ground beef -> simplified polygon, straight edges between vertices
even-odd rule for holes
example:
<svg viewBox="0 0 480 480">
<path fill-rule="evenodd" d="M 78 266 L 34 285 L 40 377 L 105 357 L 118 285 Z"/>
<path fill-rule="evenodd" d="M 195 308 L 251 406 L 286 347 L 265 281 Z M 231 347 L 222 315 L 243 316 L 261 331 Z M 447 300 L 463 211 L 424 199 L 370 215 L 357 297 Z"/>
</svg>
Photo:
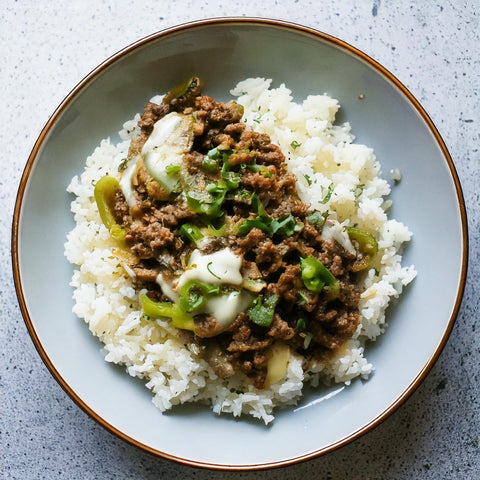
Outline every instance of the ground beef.
<svg viewBox="0 0 480 480">
<path fill-rule="evenodd" d="M 204 214 L 195 210 L 187 201 L 186 192 L 170 194 L 146 171 L 140 160 L 135 186 L 136 204 L 130 209 L 122 195 L 116 195 L 113 210 L 116 221 L 126 228 L 126 243 L 139 262 L 133 266 L 137 288 L 146 288 L 151 299 L 169 301 L 156 280 L 160 272 L 168 280 L 185 270 L 187 258 L 195 247 L 191 239 L 181 234 L 181 226 L 188 222 L 207 235 L 215 235 L 198 247 L 204 255 L 229 247 L 244 260 L 241 271 L 244 278 L 253 281 L 261 280 L 259 295 L 263 298 L 273 295 L 277 300 L 272 322 L 269 326 L 256 325 L 245 311 L 240 313 L 226 329 L 220 330 L 218 322 L 211 314 L 199 313 L 194 316 L 196 334 L 192 336 L 216 374 L 222 378 L 229 378 L 238 370 L 243 371 L 257 388 L 263 388 L 267 372 L 269 348 L 277 341 L 285 342 L 305 357 L 306 364 L 311 358 L 322 362 L 352 337 L 360 322 L 358 307 L 360 296 L 356 273 L 351 271 L 356 257 L 334 241 L 323 241 L 320 228 L 307 219 L 311 207 L 301 201 L 296 191 L 296 178 L 288 172 L 284 155 L 278 146 L 272 144 L 268 135 L 253 132 L 241 120 L 243 108 L 233 101 L 223 103 L 201 94 L 201 82 L 193 79 L 182 96 L 167 94 L 162 104 L 148 103 L 139 122 L 140 133 L 133 138 L 129 152 L 129 160 L 137 158 L 156 121 L 171 112 L 193 114 L 193 148 L 184 156 L 181 172 L 181 180 L 184 190 L 194 190 L 209 205 L 220 199 L 225 218 L 214 213 Z M 315 293 L 305 287 L 300 266 L 301 258 L 314 257 L 328 269 L 338 282 L 339 292 L 334 299 L 323 292 Z M 287 234 L 268 233 L 269 222 L 289 220 L 297 227 Z M 239 237 L 236 230 L 245 220 L 269 219 L 262 228 L 255 226 Z M 203 161 L 213 149 L 208 170 Z M 263 211 L 256 210 L 259 201 Z M 310 342 L 305 342 L 307 332 Z M 228 171 L 231 177 L 223 177 Z"/>
<path fill-rule="evenodd" d="M 203 348 L 204 356 L 206 360 L 212 367 L 215 373 L 221 378 L 228 378 L 234 375 L 235 369 L 225 353 L 214 339 L 210 341 L 204 342 Z"/>
<path fill-rule="evenodd" d="M 187 203 L 176 203 L 174 204 L 163 204 L 157 208 L 152 210 L 152 215 L 164 226 L 171 228 L 177 226 L 180 222 L 195 216 L 195 213 L 189 208 Z"/>
<path fill-rule="evenodd" d="M 279 314 L 275 314 L 270 328 L 267 335 L 276 339 L 288 340 L 294 337 L 296 333 L 295 329 L 289 326 L 288 322 L 282 319 Z"/>
<path fill-rule="evenodd" d="M 126 241 L 129 242 L 131 250 L 138 258 L 145 259 L 155 258 L 163 247 L 174 244 L 176 242 L 176 238 L 173 232 L 169 228 L 165 227 L 164 228 L 160 222 L 147 223 L 139 221 L 134 221 L 130 227 L 126 236 Z"/>
<path fill-rule="evenodd" d="M 217 332 L 218 327 L 218 323 L 214 316 L 209 314 L 200 314 L 195 316 L 196 335 L 201 338 L 209 338 L 214 336 Z"/>
<path fill-rule="evenodd" d="M 296 265 L 286 265 L 283 272 L 276 283 L 270 284 L 269 289 L 271 292 L 281 297 L 288 302 L 295 302 L 297 299 L 297 293 L 303 285 L 300 276 L 300 267 L 297 263 Z"/>
<path fill-rule="evenodd" d="M 122 193 L 117 191 L 115 194 L 114 201 L 112 207 L 113 215 L 116 222 L 120 225 L 125 226 L 132 222 L 131 216 L 129 207 Z"/>
<path fill-rule="evenodd" d="M 157 104 L 150 102 L 145 105 L 144 111 L 138 124 L 142 132 L 143 133 L 149 135 L 152 131 L 155 123 L 161 118 L 169 113 L 173 110 L 172 106 L 168 104 Z"/>
</svg>

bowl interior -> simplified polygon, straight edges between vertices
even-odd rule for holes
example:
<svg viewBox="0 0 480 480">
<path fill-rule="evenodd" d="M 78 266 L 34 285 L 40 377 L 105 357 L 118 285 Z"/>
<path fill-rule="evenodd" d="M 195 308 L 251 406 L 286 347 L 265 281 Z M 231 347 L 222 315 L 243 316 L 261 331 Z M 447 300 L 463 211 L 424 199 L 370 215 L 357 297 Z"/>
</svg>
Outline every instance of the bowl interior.
<svg viewBox="0 0 480 480">
<path fill-rule="evenodd" d="M 258 22 L 230 21 L 198 24 L 154 36 L 125 52 L 87 78 L 54 117 L 55 121 L 47 126 L 30 161 L 32 166 L 21 202 L 18 233 L 18 267 L 27 320 L 42 355 L 62 385 L 97 420 L 130 441 L 156 453 L 200 466 L 262 466 L 287 463 L 325 451 L 368 427 L 389 410 L 420 377 L 447 336 L 462 289 L 465 250 L 464 213 L 446 153 L 421 113 L 398 86 L 368 61 L 340 43 L 292 26 Z M 389 327 L 385 335 L 367 348 L 367 357 L 376 370 L 368 382 L 357 381 L 347 388 L 339 386 L 308 391 L 298 407 L 279 411 L 274 423 L 268 428 L 258 422 L 222 416 L 218 418 L 205 406 L 182 406 L 163 416 L 151 403 L 151 394 L 140 381 L 129 377 L 122 368 L 104 362 L 101 344 L 91 336 L 86 325 L 72 313 L 71 268 L 62 253 L 67 232 L 73 228 L 69 194 L 65 190 L 72 176 L 81 173 L 86 158 L 103 137 L 118 141 L 117 132 L 155 93 L 161 93 L 194 74 L 204 79 L 205 93 L 222 100 L 230 99 L 229 90 L 241 79 L 258 76 L 272 78 L 274 86 L 285 82 L 299 101 L 309 94 L 327 93 L 341 102 L 340 122 L 349 120 L 357 142 L 373 147 L 385 173 L 399 167 L 404 178 L 393 190 L 391 216 L 407 224 L 415 234 L 404 256 L 404 265 L 414 263 L 419 274 L 398 303 L 388 310 Z"/>
</svg>

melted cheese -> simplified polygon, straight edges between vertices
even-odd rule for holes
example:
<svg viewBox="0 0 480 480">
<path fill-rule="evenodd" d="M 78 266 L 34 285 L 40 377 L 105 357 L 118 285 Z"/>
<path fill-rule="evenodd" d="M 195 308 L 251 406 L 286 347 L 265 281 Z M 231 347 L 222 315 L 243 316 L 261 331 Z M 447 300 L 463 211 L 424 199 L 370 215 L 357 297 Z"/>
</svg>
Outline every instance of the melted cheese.
<svg viewBox="0 0 480 480">
<path fill-rule="evenodd" d="M 153 130 L 142 148 L 141 154 L 143 158 L 145 166 L 151 175 L 169 191 L 173 190 L 176 186 L 178 181 L 178 175 L 168 175 L 165 169 L 169 166 L 181 166 L 184 154 L 190 150 L 193 142 L 192 115 L 184 115 L 173 112 L 158 120 L 154 125 Z M 120 181 L 120 187 L 130 208 L 136 204 L 136 199 L 134 191 L 134 185 L 138 167 L 138 159 L 131 160 L 122 174 Z"/>
<path fill-rule="evenodd" d="M 145 166 L 151 175 L 165 187 L 168 191 L 172 191 L 175 187 L 178 181 L 178 175 L 168 175 L 165 169 L 169 166 L 181 166 L 184 154 L 190 151 L 193 142 L 192 119 L 192 115 L 184 115 L 172 112 L 158 120 L 154 125 L 153 130 L 144 145 L 141 151 Z"/>
<path fill-rule="evenodd" d="M 133 180 L 137 173 L 137 161 L 131 161 L 127 167 L 123 172 L 120 181 L 119 180 L 120 187 L 125 197 L 126 201 L 130 208 L 136 204 L 136 200 L 134 192 L 133 184 Z"/>
<path fill-rule="evenodd" d="M 240 285 L 244 282 L 240 270 L 242 263 L 242 258 L 234 254 L 228 247 L 211 254 L 202 255 L 198 249 L 193 251 L 190 257 L 187 270 L 180 277 L 177 284 L 176 290 L 179 291 L 184 284 L 191 280 L 198 280 L 208 284 L 221 285 L 227 284 L 236 285 Z"/>
<path fill-rule="evenodd" d="M 252 296 L 246 291 L 234 291 L 226 295 L 214 296 L 208 299 L 203 313 L 211 313 L 220 325 L 222 330 L 228 327 L 235 319 L 239 313 L 247 309 L 252 300 Z"/>
<path fill-rule="evenodd" d="M 179 301 L 179 296 L 178 294 L 169 282 L 164 279 L 162 273 L 159 273 L 159 274 L 156 279 L 156 283 L 161 287 L 162 293 L 168 297 L 171 301 L 175 303 Z"/>
<path fill-rule="evenodd" d="M 176 281 L 170 282 L 166 280 L 161 273 L 157 277 L 156 282 L 161 288 L 163 293 L 173 302 L 178 302 L 180 289 L 188 282 L 192 280 L 197 280 L 205 283 L 219 285 L 242 285 L 243 279 L 240 270 L 242 263 L 242 258 L 234 254 L 231 249 L 227 248 L 210 254 L 203 255 L 199 250 L 194 250 L 190 256 L 188 268 Z M 254 295 L 245 290 L 236 290 L 223 295 L 214 295 L 209 297 L 204 307 L 196 313 L 209 313 L 215 317 L 219 325 L 219 332 L 228 327 L 235 319 L 239 313 L 247 309 Z"/>
</svg>

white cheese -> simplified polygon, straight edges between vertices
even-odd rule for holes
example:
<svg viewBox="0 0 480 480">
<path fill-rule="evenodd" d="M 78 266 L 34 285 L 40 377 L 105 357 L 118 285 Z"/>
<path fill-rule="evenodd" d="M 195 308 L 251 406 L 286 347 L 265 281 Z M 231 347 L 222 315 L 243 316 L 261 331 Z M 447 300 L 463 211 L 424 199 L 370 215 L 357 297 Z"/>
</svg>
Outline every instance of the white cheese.
<svg viewBox="0 0 480 480">
<path fill-rule="evenodd" d="M 242 258 L 234 254 L 228 247 L 211 254 L 202 255 L 198 249 L 194 250 L 190 256 L 187 270 L 182 274 L 177 283 L 176 290 L 179 291 L 184 284 L 191 280 L 198 280 L 208 284 L 219 285 L 229 284 L 234 285 L 240 285 L 244 282 L 240 270 L 242 263 Z"/>
<path fill-rule="evenodd" d="M 133 179 L 137 173 L 137 162 L 131 161 L 127 167 L 123 172 L 120 181 L 119 180 L 120 187 L 130 208 L 136 204 L 136 200 L 134 192 L 133 183 Z"/>
<path fill-rule="evenodd" d="M 176 188 L 179 178 L 178 174 L 169 174 L 165 171 L 168 166 L 181 166 L 184 154 L 190 150 L 193 142 L 192 115 L 184 115 L 172 112 L 156 122 L 152 132 L 143 146 L 141 153 L 145 167 L 154 178 L 169 192 Z M 122 174 L 120 181 L 120 187 L 130 208 L 137 203 L 134 191 L 134 180 L 137 174 L 138 164 L 138 159 L 132 159 Z"/>
<path fill-rule="evenodd" d="M 245 291 L 234 291 L 226 295 L 213 296 L 208 299 L 204 308 L 204 313 L 211 313 L 220 325 L 222 330 L 230 325 L 234 321 L 238 314 L 247 309 L 252 299 L 252 295 Z"/>
<path fill-rule="evenodd" d="M 162 273 L 159 273 L 159 274 L 156 279 L 156 283 L 161 287 L 162 293 L 168 297 L 171 301 L 175 303 L 179 301 L 179 296 L 170 283 L 164 279 Z"/>
<path fill-rule="evenodd" d="M 210 254 L 203 255 L 198 249 L 193 251 L 190 257 L 187 269 L 176 281 L 170 282 L 166 280 L 161 273 L 157 277 L 156 282 L 161 287 L 162 291 L 172 302 L 177 303 L 179 299 L 179 293 L 183 285 L 190 281 L 195 280 L 214 285 L 231 285 L 240 286 L 244 282 L 240 271 L 242 263 L 242 258 L 234 254 L 228 247 L 224 249 Z M 209 313 L 215 317 L 219 325 L 219 332 L 228 327 L 235 319 L 239 313 L 247 309 L 253 297 L 251 293 L 245 290 L 235 290 L 226 294 L 209 296 L 203 308 L 195 313 Z"/>
<path fill-rule="evenodd" d="M 142 148 L 142 155 L 146 169 L 169 192 L 175 189 L 178 181 L 178 174 L 168 174 L 165 169 L 170 166 L 181 166 L 184 154 L 190 151 L 193 142 L 192 119 L 192 115 L 184 115 L 173 112 L 159 119 L 154 125 L 153 130 Z"/>
</svg>

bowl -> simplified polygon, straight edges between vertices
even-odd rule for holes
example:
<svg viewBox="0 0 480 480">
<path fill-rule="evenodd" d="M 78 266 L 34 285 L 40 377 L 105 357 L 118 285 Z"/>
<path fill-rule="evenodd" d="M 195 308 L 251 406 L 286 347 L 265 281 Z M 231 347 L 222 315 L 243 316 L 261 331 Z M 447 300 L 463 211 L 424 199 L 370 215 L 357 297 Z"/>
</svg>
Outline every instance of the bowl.
<svg viewBox="0 0 480 480">
<path fill-rule="evenodd" d="M 458 311 L 465 284 L 467 264 L 467 229 L 465 208 L 459 181 L 449 152 L 430 118 L 412 94 L 387 70 L 359 50 L 334 37 L 303 26 L 276 20 L 249 18 L 218 18 L 185 24 L 150 35 L 112 56 L 85 77 L 66 97 L 47 122 L 30 155 L 20 183 L 13 220 L 12 247 L 14 277 L 19 303 L 31 338 L 50 372 L 75 402 L 97 422 L 122 439 L 153 454 L 185 464 L 216 469 L 261 469 L 291 464 L 327 453 L 366 433 L 395 411 L 424 379 L 445 345 Z M 100 343 L 89 332 L 87 326 L 72 313 L 71 266 L 62 255 L 66 235 L 74 226 L 66 187 L 73 176 L 81 172 L 86 158 L 103 137 L 116 141 L 123 122 L 142 110 L 147 99 L 196 74 L 205 80 L 206 93 L 222 101 L 230 98 L 229 91 L 239 80 L 249 77 L 271 77 L 275 86 L 285 82 L 297 99 L 325 92 L 339 100 L 342 107 L 338 122 L 350 121 L 357 142 L 373 147 L 385 173 L 398 167 L 404 177 L 392 194 L 392 217 L 407 224 L 415 235 L 404 255 L 404 265 L 414 264 L 419 275 L 397 304 L 387 310 L 389 328 L 385 335 L 367 347 L 367 357 L 375 367 L 375 373 L 367 382 L 355 381 L 352 385 L 308 390 L 297 407 L 281 409 L 270 427 L 253 420 L 216 416 L 202 405 L 181 406 L 164 415 L 151 403 L 151 394 L 140 381 L 130 377 L 120 368 L 104 361 Z"/>
</svg>

